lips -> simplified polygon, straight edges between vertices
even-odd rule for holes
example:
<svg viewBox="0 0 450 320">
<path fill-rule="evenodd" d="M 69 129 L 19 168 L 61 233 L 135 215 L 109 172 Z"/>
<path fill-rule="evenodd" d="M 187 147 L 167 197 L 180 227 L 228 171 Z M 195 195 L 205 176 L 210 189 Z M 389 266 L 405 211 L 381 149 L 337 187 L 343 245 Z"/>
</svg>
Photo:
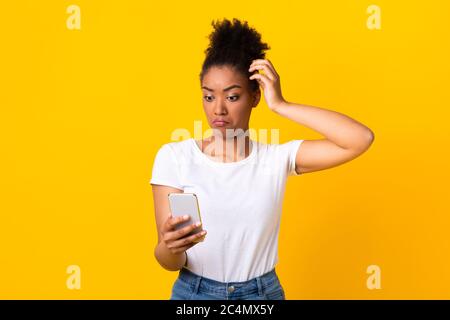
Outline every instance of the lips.
<svg viewBox="0 0 450 320">
<path fill-rule="evenodd" d="M 222 126 L 226 126 L 229 122 L 222 119 L 215 119 L 213 122 L 213 124 L 220 127 Z"/>
</svg>

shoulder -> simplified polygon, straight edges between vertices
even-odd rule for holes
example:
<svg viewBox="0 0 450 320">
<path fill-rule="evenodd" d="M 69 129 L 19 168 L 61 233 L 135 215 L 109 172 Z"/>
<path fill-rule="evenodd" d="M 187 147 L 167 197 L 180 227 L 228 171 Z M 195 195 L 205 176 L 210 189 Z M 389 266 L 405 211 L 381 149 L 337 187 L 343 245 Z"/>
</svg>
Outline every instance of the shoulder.
<svg viewBox="0 0 450 320">
<path fill-rule="evenodd" d="M 270 162 L 279 164 L 287 173 L 287 175 L 298 175 L 298 172 L 296 172 L 296 162 L 297 154 L 301 144 L 305 140 L 299 139 L 293 139 L 283 143 L 273 144 L 267 144 L 268 156 L 272 161 Z"/>
<path fill-rule="evenodd" d="M 271 153 L 275 153 L 276 154 L 285 152 L 289 153 L 293 151 L 294 150 L 298 149 L 299 145 L 304 141 L 302 140 L 294 139 L 286 142 L 280 143 L 258 143 L 260 144 L 260 148 L 266 150 Z"/>
<path fill-rule="evenodd" d="M 179 152 L 189 147 L 192 142 L 191 139 L 184 139 L 186 140 L 169 142 L 162 144 L 159 150 L 161 150 L 167 152 Z"/>
<path fill-rule="evenodd" d="M 165 158 L 165 159 L 169 158 L 174 160 L 178 159 L 187 152 L 189 147 L 191 143 L 190 139 L 185 139 L 187 140 L 169 142 L 162 144 L 157 152 L 157 157 Z"/>
</svg>

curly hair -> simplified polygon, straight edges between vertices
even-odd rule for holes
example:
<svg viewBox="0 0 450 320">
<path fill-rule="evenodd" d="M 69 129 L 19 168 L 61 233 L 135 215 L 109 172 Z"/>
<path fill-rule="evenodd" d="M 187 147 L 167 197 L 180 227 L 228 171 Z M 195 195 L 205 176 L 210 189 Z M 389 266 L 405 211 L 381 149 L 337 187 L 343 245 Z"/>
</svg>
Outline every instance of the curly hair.
<svg viewBox="0 0 450 320">
<path fill-rule="evenodd" d="M 265 50 L 271 49 L 269 45 L 261 41 L 261 35 L 253 28 L 249 27 L 247 21 L 242 22 L 234 17 L 232 21 L 225 19 L 218 21 L 212 21 L 212 25 L 214 30 L 209 36 L 210 43 L 208 47 L 204 52 L 206 55 L 200 75 L 200 81 L 202 81 L 204 76 L 211 66 L 221 66 L 228 65 L 241 72 L 248 77 L 252 74 L 248 70 L 252 60 L 265 58 Z M 259 90 L 259 86 L 256 79 L 250 80 L 250 90 L 255 91 Z"/>
</svg>

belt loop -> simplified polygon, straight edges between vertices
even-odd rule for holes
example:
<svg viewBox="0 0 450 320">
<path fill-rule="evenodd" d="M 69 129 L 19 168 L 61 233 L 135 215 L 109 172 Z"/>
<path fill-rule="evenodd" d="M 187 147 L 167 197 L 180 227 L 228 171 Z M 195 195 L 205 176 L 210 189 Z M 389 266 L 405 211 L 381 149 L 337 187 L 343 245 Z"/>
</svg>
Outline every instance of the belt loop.
<svg viewBox="0 0 450 320">
<path fill-rule="evenodd" d="M 263 296 L 264 294 L 263 286 L 262 281 L 260 276 L 258 277 L 256 277 L 256 279 L 258 290 L 258 294 L 259 296 Z"/>
</svg>

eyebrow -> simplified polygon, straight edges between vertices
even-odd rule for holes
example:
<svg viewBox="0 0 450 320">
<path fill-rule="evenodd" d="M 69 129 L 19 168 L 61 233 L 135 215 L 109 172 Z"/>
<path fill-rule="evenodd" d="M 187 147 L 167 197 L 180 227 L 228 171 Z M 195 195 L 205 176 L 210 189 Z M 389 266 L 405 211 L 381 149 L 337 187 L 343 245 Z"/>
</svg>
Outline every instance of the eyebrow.
<svg viewBox="0 0 450 320">
<path fill-rule="evenodd" d="M 230 90 L 234 88 L 242 88 L 242 87 L 236 84 L 232 85 L 222 90 L 225 91 L 223 92 Z M 210 91 L 214 91 L 214 90 L 209 88 L 205 86 L 202 86 L 202 88 L 207 90 Z"/>
</svg>

